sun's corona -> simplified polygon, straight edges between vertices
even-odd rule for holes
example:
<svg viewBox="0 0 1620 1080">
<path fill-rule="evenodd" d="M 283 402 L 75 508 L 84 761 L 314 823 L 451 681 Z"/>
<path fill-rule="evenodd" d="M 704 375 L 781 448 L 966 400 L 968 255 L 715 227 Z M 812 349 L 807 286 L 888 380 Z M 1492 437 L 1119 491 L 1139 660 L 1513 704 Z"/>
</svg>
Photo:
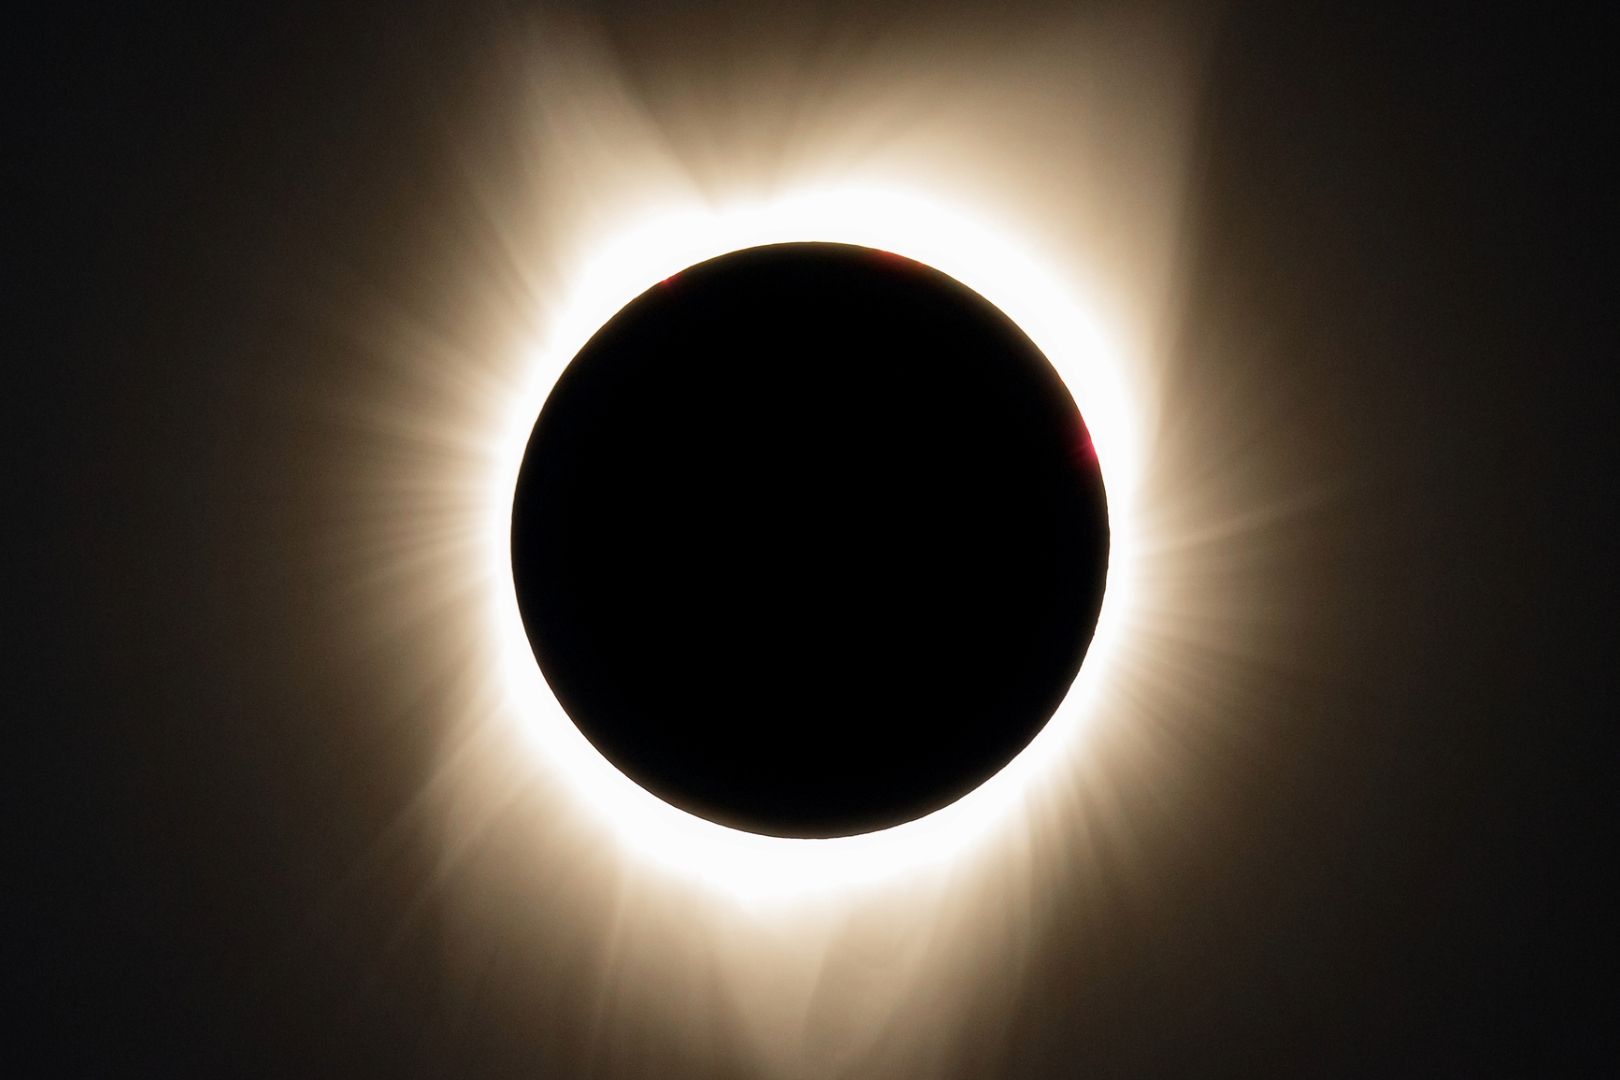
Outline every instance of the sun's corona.
<svg viewBox="0 0 1620 1080">
<path fill-rule="evenodd" d="M 662 207 L 599 245 L 578 269 L 545 338 L 529 351 L 529 387 L 513 397 L 488 482 L 489 618 L 501 647 L 507 712 L 548 777 L 568 786 L 577 802 L 625 848 L 667 872 L 741 898 L 796 897 L 885 878 L 959 854 L 991 837 L 1028 795 L 1069 762 L 1079 736 L 1093 713 L 1100 674 L 1109 664 L 1131 598 L 1132 506 L 1139 456 L 1121 361 L 1084 300 L 1085 283 L 1054 273 L 1013 228 L 940 204 L 917 192 L 841 188 L 719 208 L 704 205 Z M 1110 554 L 1103 608 L 1086 658 L 1067 695 L 1039 735 L 1001 771 L 957 801 L 920 818 L 874 832 L 828 839 L 792 839 L 730 829 L 677 808 L 649 793 L 605 759 L 570 720 L 534 662 L 516 600 L 510 549 L 512 497 L 533 423 L 562 372 L 596 331 L 645 289 L 697 263 L 740 249 L 797 242 L 837 243 L 892 252 L 932 267 L 959 281 L 1004 312 L 1047 358 L 1084 415 L 1109 494 Z"/>
</svg>

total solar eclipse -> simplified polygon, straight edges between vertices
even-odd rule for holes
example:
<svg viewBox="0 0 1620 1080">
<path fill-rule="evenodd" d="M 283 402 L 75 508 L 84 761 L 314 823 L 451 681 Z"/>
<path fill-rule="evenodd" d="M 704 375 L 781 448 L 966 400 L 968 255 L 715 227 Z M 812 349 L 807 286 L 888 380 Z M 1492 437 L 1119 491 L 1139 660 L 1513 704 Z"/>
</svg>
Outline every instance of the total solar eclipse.
<svg viewBox="0 0 1620 1080">
<path fill-rule="evenodd" d="M 846 244 L 798 243 L 749 248 L 703 262 L 645 291 L 599 329 L 560 376 L 531 433 L 513 497 L 511 548 L 518 606 L 540 670 L 579 731 L 622 773 L 662 800 L 721 825 L 783 837 L 841 837 L 898 825 L 949 804 L 997 773 L 1043 729 L 1078 672 L 1101 608 L 1110 540 L 1103 480 L 1079 409 L 1058 375 L 1025 334 L 992 304 L 945 274 L 899 256 Z"/>
</svg>

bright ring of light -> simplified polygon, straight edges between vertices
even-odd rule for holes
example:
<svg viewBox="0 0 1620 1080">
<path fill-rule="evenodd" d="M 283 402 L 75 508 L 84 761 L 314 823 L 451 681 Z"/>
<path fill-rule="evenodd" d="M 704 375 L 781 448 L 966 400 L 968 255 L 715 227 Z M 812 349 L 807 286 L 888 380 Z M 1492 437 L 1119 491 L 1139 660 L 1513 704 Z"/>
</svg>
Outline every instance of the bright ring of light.
<svg viewBox="0 0 1620 1080">
<path fill-rule="evenodd" d="M 559 318 L 531 358 L 532 384 L 512 399 L 488 487 L 489 617 L 501 649 L 508 714 L 535 750 L 545 773 L 568 786 L 580 806 L 600 820 L 617 843 L 646 862 L 739 898 L 798 897 L 873 881 L 959 856 L 993 836 L 1045 781 L 1068 763 L 1099 697 L 1098 685 L 1112 664 L 1132 597 L 1133 512 L 1140 457 L 1123 370 L 1091 313 L 1075 299 L 1085 283 L 1063 280 L 1035 258 L 1035 245 L 1012 242 L 1015 232 L 910 193 L 890 189 L 840 188 L 721 208 L 700 204 L 666 208 L 596 248 L 594 257 L 578 269 Z M 512 501 L 519 469 L 535 419 L 561 372 L 599 328 L 651 285 L 698 262 L 763 243 L 836 242 L 892 251 L 933 267 L 965 284 L 1007 314 L 1050 361 L 1082 410 L 1103 472 L 1109 498 L 1110 560 L 1102 611 L 1079 676 L 1047 725 L 1017 757 L 982 786 L 933 814 L 877 832 L 825 840 L 773 838 L 720 826 L 663 802 L 616 769 L 585 738 L 563 710 L 536 665 L 517 607 L 509 547 Z"/>
</svg>

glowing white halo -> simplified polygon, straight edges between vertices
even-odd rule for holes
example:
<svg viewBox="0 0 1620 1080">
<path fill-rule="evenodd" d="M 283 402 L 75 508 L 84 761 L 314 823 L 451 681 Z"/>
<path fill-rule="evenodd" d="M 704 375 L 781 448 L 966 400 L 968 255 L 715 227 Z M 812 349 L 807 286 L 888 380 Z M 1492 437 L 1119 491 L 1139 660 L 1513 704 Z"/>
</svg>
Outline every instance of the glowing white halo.
<svg viewBox="0 0 1620 1080">
<path fill-rule="evenodd" d="M 1092 315 L 1075 295 L 1086 283 L 1065 280 L 1037 261 L 1034 244 L 1015 242 L 1012 231 L 907 191 L 872 188 L 836 188 L 722 208 L 698 204 L 664 209 L 599 246 L 577 274 L 549 338 L 532 351 L 532 385 L 511 400 L 488 482 L 488 608 L 513 717 L 548 769 L 572 788 L 580 806 L 599 817 L 626 850 L 667 871 L 742 899 L 799 897 L 876 880 L 944 860 L 980 844 L 1054 768 L 1062 768 L 1097 699 L 1098 673 L 1108 668 L 1131 602 L 1134 494 L 1140 472 L 1140 450 L 1120 361 Z M 819 841 L 768 837 L 721 826 L 676 808 L 643 789 L 599 754 L 567 716 L 538 669 L 520 618 L 511 572 L 510 523 L 516 479 L 533 425 L 557 378 L 593 334 L 628 303 L 657 282 L 706 259 L 761 244 L 806 241 L 839 242 L 890 251 L 936 268 L 970 287 L 1012 318 L 1049 360 L 1080 407 L 1105 475 L 1112 539 L 1103 610 L 1079 675 L 1047 726 L 1010 764 L 969 794 L 930 815 L 877 832 Z"/>
</svg>

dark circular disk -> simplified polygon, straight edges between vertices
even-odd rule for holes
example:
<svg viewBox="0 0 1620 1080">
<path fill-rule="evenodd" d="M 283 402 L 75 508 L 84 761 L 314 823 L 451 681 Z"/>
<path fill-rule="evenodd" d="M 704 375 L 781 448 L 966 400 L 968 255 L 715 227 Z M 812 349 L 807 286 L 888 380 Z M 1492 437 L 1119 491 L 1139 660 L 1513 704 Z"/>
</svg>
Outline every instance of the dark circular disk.
<svg viewBox="0 0 1620 1080">
<path fill-rule="evenodd" d="M 517 600 L 539 667 L 575 725 L 624 774 L 666 802 L 726 826 L 779 836 L 828 837 L 867 832 L 908 821 L 955 801 L 1004 767 L 1044 727 L 1077 674 L 1101 608 L 1109 538 L 1103 482 L 1078 408 L 1046 358 L 1001 311 L 947 275 L 894 255 L 844 244 L 798 243 L 748 249 L 708 260 L 648 290 L 610 320 L 571 362 L 544 405 L 531 436 L 514 494 L 511 543 Z"/>
</svg>

